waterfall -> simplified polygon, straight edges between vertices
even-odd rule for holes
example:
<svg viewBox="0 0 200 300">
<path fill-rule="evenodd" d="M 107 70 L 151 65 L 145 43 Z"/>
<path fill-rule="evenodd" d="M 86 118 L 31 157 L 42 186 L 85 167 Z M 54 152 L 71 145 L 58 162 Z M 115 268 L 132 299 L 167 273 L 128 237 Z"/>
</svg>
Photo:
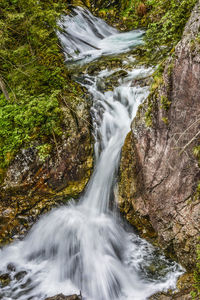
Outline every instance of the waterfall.
<svg viewBox="0 0 200 300">
<path fill-rule="evenodd" d="M 103 82 L 113 72 L 107 70 L 101 71 L 95 76 L 84 74 L 83 84 L 92 95 L 93 101 L 91 112 L 93 123 L 95 142 L 95 169 L 84 194 L 80 199 L 78 204 L 72 201 L 67 205 L 53 210 L 41 218 L 32 228 L 24 240 L 15 242 L 2 250 L 0 254 L 1 273 L 10 273 L 11 281 L 9 285 L 0 289 L 4 300 L 13 299 L 23 300 L 34 299 L 40 299 L 60 293 L 67 295 L 82 292 L 83 299 L 92 300 L 145 300 L 153 293 L 175 287 L 178 276 L 182 273 L 182 269 L 174 262 L 169 261 L 151 245 L 137 236 L 133 231 L 120 217 L 116 210 L 111 208 L 113 201 L 115 204 L 114 190 L 116 175 L 118 168 L 121 148 L 125 138 L 130 129 L 131 120 L 135 117 L 138 107 L 148 95 L 149 91 L 148 86 L 141 87 L 137 85 L 132 86 L 133 79 L 144 78 L 152 73 L 152 69 L 141 67 L 129 72 L 113 91 L 102 91 L 99 87 L 99 82 Z M 110 27 L 103 21 L 95 17 L 88 11 L 81 8 L 75 8 L 70 16 L 64 16 L 60 22 L 62 31 L 58 33 L 68 63 L 82 65 L 103 56 L 127 52 L 134 47 L 142 43 L 143 32 L 138 30 L 127 33 L 121 33 Z M 157 271 L 152 274 L 151 269 L 152 263 Z"/>
<path fill-rule="evenodd" d="M 58 32 L 64 51 L 67 61 L 78 61 L 81 63 L 85 63 L 98 58 L 102 56 L 115 54 L 123 52 L 127 52 L 131 49 L 143 43 L 142 39 L 144 32 L 143 30 L 136 30 L 129 32 L 124 33 L 120 33 L 115 29 L 109 26 L 102 20 L 93 16 L 89 11 L 81 8 L 73 9 L 72 15 L 64 16 L 59 23 L 62 30 L 61 32 Z"/>
</svg>

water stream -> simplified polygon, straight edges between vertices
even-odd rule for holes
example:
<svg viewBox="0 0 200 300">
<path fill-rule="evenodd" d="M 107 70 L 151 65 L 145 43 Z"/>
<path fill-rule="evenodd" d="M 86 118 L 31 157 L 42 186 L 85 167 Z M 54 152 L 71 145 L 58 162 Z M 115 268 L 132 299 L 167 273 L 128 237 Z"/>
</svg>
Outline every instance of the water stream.
<svg viewBox="0 0 200 300">
<path fill-rule="evenodd" d="M 84 74 L 81 81 L 91 94 L 93 99 L 93 104 L 91 110 L 92 115 L 95 141 L 95 170 L 85 191 L 78 204 L 73 202 L 54 210 L 42 217 L 32 228 L 30 232 L 24 240 L 15 242 L 1 251 L 0 256 L 1 272 L 10 274 L 12 280 L 9 285 L 1 289 L 1 299 L 7 300 L 12 299 L 27 300 L 40 299 L 60 293 L 68 295 L 82 291 L 83 299 L 92 300 L 115 300 L 120 299 L 145 300 L 153 293 L 175 287 L 178 276 L 182 273 L 182 269 L 174 262 L 169 261 L 151 245 L 137 236 L 129 226 L 120 217 L 115 206 L 116 199 L 115 186 L 121 148 L 125 138 L 130 129 L 131 122 L 136 114 L 138 105 L 142 103 L 149 93 L 149 86 L 132 85 L 133 79 L 144 78 L 152 74 L 152 68 L 139 67 L 129 72 L 112 91 L 103 91 L 99 87 L 99 82 L 103 82 L 113 72 L 109 70 L 100 71 L 96 76 Z M 91 15 L 88 11 L 78 8 L 69 16 L 64 17 L 60 24 L 64 31 L 59 35 L 66 57 L 66 61 L 74 64 L 83 65 L 104 56 L 125 52 L 142 43 L 143 31 L 134 31 L 127 33 L 120 33 L 115 29 L 110 27 L 103 21 Z"/>
</svg>

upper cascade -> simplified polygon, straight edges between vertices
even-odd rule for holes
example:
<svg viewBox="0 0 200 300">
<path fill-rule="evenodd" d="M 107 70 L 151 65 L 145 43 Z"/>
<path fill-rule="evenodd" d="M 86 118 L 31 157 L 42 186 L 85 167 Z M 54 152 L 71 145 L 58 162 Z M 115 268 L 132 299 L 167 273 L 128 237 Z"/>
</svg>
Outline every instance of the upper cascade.
<svg viewBox="0 0 200 300">
<path fill-rule="evenodd" d="M 92 15 L 88 10 L 79 7 L 72 10 L 71 15 L 63 16 L 59 23 L 61 29 L 58 33 L 67 61 L 73 61 L 88 62 L 93 60 L 103 55 L 107 55 L 116 54 L 129 51 L 130 49 L 143 43 L 143 39 L 144 30 L 136 30 L 129 32 L 121 33 L 116 29 L 111 27 L 102 20 Z"/>
</svg>

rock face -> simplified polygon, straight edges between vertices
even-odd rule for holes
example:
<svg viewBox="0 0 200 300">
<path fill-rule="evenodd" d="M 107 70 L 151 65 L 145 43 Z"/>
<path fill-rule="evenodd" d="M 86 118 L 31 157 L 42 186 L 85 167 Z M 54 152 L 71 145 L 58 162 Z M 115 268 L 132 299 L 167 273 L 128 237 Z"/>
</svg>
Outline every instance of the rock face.
<svg viewBox="0 0 200 300">
<path fill-rule="evenodd" d="M 8 169 L 3 182 L 0 188 L 0 218 L 1 222 L 0 227 L 0 238 L 1 242 L 5 242 L 18 233 L 23 233 L 30 224 L 35 221 L 40 214 L 47 211 L 51 208 L 59 203 L 63 203 L 69 199 L 77 197 L 82 191 L 89 180 L 93 165 L 93 145 L 91 131 L 91 125 L 89 110 L 89 104 L 85 99 L 78 97 L 75 102 L 73 98 L 73 110 L 69 106 L 70 101 L 63 101 L 63 129 L 62 136 L 58 139 L 52 133 L 52 139 L 47 142 L 51 145 L 51 150 L 48 157 L 44 159 L 40 158 L 38 145 L 40 145 L 41 141 L 26 149 L 22 149 L 12 162 Z"/>
<path fill-rule="evenodd" d="M 77 295 L 65 296 L 62 294 L 60 294 L 53 297 L 47 298 L 44 300 L 78 300 L 82 299 Z"/>
<path fill-rule="evenodd" d="M 121 210 L 127 217 L 129 221 L 139 229 L 143 236 L 150 235 L 156 237 L 159 245 L 176 258 L 188 269 L 194 266 L 196 249 L 196 245 L 198 241 L 200 224 L 200 202 L 199 195 L 196 191 L 197 185 L 200 178 L 200 171 L 197 160 L 193 153 L 193 148 L 199 144 L 200 132 L 200 45 L 198 36 L 200 28 L 200 2 L 199 0 L 186 26 L 182 39 L 176 47 L 173 57 L 168 60 L 165 66 L 162 82 L 156 90 L 152 91 L 146 102 L 140 107 L 137 115 L 132 124 L 131 132 L 127 137 L 122 152 L 119 181 L 119 202 Z"/>
</svg>

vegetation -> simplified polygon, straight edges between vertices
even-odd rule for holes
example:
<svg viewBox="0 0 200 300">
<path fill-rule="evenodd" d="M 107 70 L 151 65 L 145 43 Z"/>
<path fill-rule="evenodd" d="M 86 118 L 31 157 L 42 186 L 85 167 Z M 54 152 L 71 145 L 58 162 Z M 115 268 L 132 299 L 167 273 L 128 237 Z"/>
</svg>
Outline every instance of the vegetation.
<svg viewBox="0 0 200 300">
<path fill-rule="evenodd" d="M 146 35 L 146 40 L 149 54 L 152 58 L 159 55 L 160 60 L 161 58 L 166 56 L 171 50 L 173 53 L 173 49 L 177 43 L 180 39 L 185 25 L 189 17 L 194 6 L 197 1 L 195 0 L 187 1 L 189 0 L 179 0 L 165 1 L 157 0 L 159 1 L 151 0 L 146 1 L 153 9 L 151 12 L 150 18 L 151 22 L 149 23 L 148 28 Z"/>
<path fill-rule="evenodd" d="M 198 161 L 199 167 L 200 165 L 200 145 L 199 145 L 195 147 L 194 146 L 193 152 Z"/>
<path fill-rule="evenodd" d="M 191 293 L 192 299 L 196 300 L 199 299 L 200 295 L 200 244 L 197 248 L 197 258 L 196 269 L 194 273 L 194 280 L 195 284 L 194 285 L 194 289 Z"/>
<path fill-rule="evenodd" d="M 159 87 L 163 84 L 163 76 L 162 76 L 164 68 L 164 64 L 162 62 L 158 67 L 156 71 L 154 73 L 153 80 L 153 84 L 152 82 L 150 93 L 147 100 L 147 109 L 145 115 L 145 123 L 147 127 L 152 127 L 153 123 L 153 111 L 157 110 L 156 109 L 156 105 L 158 97 L 158 91 Z"/>
<path fill-rule="evenodd" d="M 146 30 L 146 44 L 145 48 L 146 50 L 145 55 L 148 56 L 152 63 L 154 60 L 156 63 L 166 57 L 174 48 L 177 43 L 180 39 L 185 25 L 197 0 L 173 0 L 169 1 L 165 0 L 124 0 L 120 1 L 112 1 L 113 5 L 106 6 L 99 1 L 100 11 L 101 16 L 105 17 L 108 16 L 110 20 L 117 17 L 119 11 L 120 11 L 119 24 L 119 28 L 122 20 L 128 30 L 144 27 Z"/>
<path fill-rule="evenodd" d="M 47 144 L 47 137 L 53 134 L 60 135 L 62 127 L 62 113 L 60 109 L 60 94 L 67 90 L 76 93 L 76 89 L 69 87 L 70 81 L 56 34 L 57 26 L 57 20 L 66 9 L 68 1 L 64 0 L 49 1 L 19 0 L 2 0 L 0 6 L 0 112 L 0 168 L 7 166 L 12 158 L 21 146 L 28 144 L 35 139 L 41 139 L 45 149 L 51 149 Z M 130 1 L 107 1 L 101 5 L 106 12 L 115 11 L 116 5 L 121 9 L 120 18 L 124 19 L 128 27 L 134 28 L 143 26 L 147 28 L 146 35 L 146 46 L 145 53 L 151 60 L 161 60 L 169 53 L 180 38 L 185 24 L 196 1 L 178 0 L 167 1 L 159 0 L 132 0 Z M 40 153 L 45 152 L 40 149 Z"/>
<path fill-rule="evenodd" d="M 12 159 L 15 152 L 18 149 L 25 143 L 30 144 L 31 141 L 36 138 L 39 138 L 45 142 L 48 136 L 53 132 L 58 135 L 62 134 L 61 133 L 60 123 L 61 121 L 61 112 L 57 98 L 57 93 L 55 92 L 50 95 L 43 94 L 32 96 L 33 95 L 23 93 L 22 98 L 20 97 L 17 103 L 11 103 L 7 102 L 4 97 L 1 97 L 0 102 L 0 120 L 1 124 L 0 129 L 0 158 L 1 166 L 5 167 L 10 161 Z"/>
<path fill-rule="evenodd" d="M 28 0 L 2 0 L 0 6 L 0 114 L 0 168 L 6 167 L 14 155 L 22 145 L 29 144 L 38 137 L 45 146 L 39 152 L 44 154 L 44 149 L 50 149 L 46 144 L 49 136 L 53 134 L 60 135 L 62 128 L 62 113 L 60 107 L 60 95 L 68 90 L 72 90 L 66 68 L 64 64 L 64 58 L 60 48 L 58 39 L 56 33 L 58 19 L 66 8 L 67 1 L 59 0 L 40 1 Z"/>
<path fill-rule="evenodd" d="M 169 110 L 171 104 L 171 100 L 170 102 L 166 96 L 161 96 L 161 108 L 162 108 L 167 111 Z"/>
<path fill-rule="evenodd" d="M 125 10 L 122 12 L 122 16 L 132 20 L 131 26 L 136 28 L 141 26 L 147 28 L 146 35 L 146 40 L 148 52 L 152 59 L 157 58 L 161 59 L 165 56 L 171 51 L 180 39 L 185 25 L 197 0 L 173 0 L 169 1 L 161 0 L 131 0 Z"/>
</svg>

